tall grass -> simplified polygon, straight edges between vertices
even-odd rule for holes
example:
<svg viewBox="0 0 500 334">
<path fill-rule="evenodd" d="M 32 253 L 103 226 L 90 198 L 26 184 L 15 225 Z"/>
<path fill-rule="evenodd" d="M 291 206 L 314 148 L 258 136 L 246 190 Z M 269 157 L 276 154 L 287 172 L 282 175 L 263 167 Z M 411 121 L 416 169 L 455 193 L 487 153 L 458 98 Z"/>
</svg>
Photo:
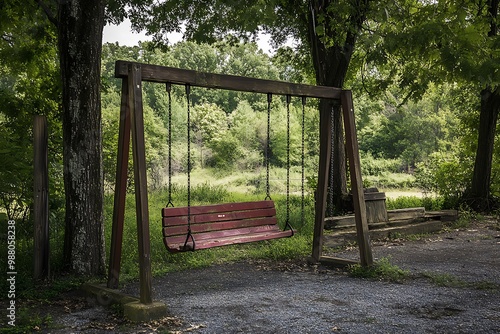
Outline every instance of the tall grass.
<svg viewBox="0 0 500 334">
<path fill-rule="evenodd" d="M 277 260 L 292 259 L 308 255 L 312 247 L 312 233 L 314 222 L 314 203 L 310 198 L 306 198 L 304 212 L 304 219 L 302 221 L 301 196 L 290 196 L 289 217 L 290 223 L 297 232 L 292 238 L 288 238 L 240 245 L 236 245 L 184 253 L 169 253 L 165 248 L 162 238 L 161 211 L 168 201 L 168 193 L 166 189 L 149 193 L 150 234 L 152 271 L 154 275 L 161 275 L 169 272 L 207 266 L 218 263 L 249 259 L 258 259 L 265 258 Z M 130 280 L 138 277 L 138 256 L 137 233 L 134 195 L 129 195 L 126 200 L 124 232 L 121 267 L 121 280 Z M 251 201 L 264 199 L 265 194 L 251 194 L 229 193 L 221 186 L 213 186 L 205 183 L 196 186 L 191 189 L 193 205 L 229 202 Z M 286 222 L 286 196 L 278 194 L 273 197 L 276 206 L 278 222 L 283 229 Z M 175 206 L 186 206 L 187 188 L 175 185 L 172 189 L 172 200 Z M 106 220 L 108 227 L 111 222 L 113 198 L 109 196 L 106 201 Z M 106 240 L 108 246 L 110 242 L 110 228 L 106 228 Z"/>
</svg>

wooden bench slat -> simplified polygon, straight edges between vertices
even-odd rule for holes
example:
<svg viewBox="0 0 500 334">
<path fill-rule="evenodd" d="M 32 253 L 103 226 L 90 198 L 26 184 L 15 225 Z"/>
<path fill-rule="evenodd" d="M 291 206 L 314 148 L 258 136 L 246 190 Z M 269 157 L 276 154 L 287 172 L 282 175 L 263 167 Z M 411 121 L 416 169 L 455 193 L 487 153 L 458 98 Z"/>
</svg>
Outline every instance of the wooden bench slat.
<svg viewBox="0 0 500 334">
<path fill-rule="evenodd" d="M 229 203 L 189 207 L 191 221 L 190 225 L 191 233 L 195 241 L 195 249 L 203 249 L 220 246 L 266 240 L 292 236 L 293 230 L 281 231 L 277 223 L 276 212 L 273 201 L 268 200 L 264 201 L 252 202 Z M 164 243 L 167 249 L 172 252 L 185 251 L 184 246 L 188 232 L 188 226 L 187 207 L 162 208 L 162 219 Z M 187 245 L 193 247 L 193 241 L 189 239 Z"/>
<path fill-rule="evenodd" d="M 264 200 L 266 201 L 249 202 L 227 203 L 221 204 L 217 204 L 201 206 L 191 206 L 190 211 L 191 215 L 205 214 L 212 213 L 218 213 L 238 211 L 255 210 L 257 209 L 274 208 L 274 202 L 270 200 Z M 162 208 L 162 217 L 186 216 L 188 209 L 187 207 L 171 207 L 167 208 Z"/>
<path fill-rule="evenodd" d="M 276 210 L 273 208 L 268 208 L 264 209 L 260 209 L 247 211 L 229 212 L 219 213 L 199 214 L 191 214 L 191 226 L 197 224 L 201 224 L 209 222 L 218 222 L 240 220 L 252 219 L 264 217 L 276 217 Z M 188 219 L 187 214 L 183 216 L 171 216 L 163 217 L 163 226 L 183 226 L 188 225 Z"/>
<path fill-rule="evenodd" d="M 260 233 L 249 234 L 228 236 L 216 238 L 211 238 L 200 240 L 196 239 L 195 235 L 196 247 L 195 245 L 196 250 L 222 246 L 229 245 L 260 241 L 269 240 L 280 238 L 289 237 L 293 235 L 291 230 L 282 231 L 278 230 L 279 231 L 271 231 Z M 182 251 L 186 239 L 185 235 L 184 237 L 176 237 L 174 242 L 170 242 L 166 245 L 169 250 L 173 252 L 177 252 Z M 192 241 L 190 238 L 188 241 L 188 245 L 192 245 Z"/>
<path fill-rule="evenodd" d="M 196 241 L 208 239 L 213 238 L 219 238 L 235 236 L 240 235 L 260 233 L 277 232 L 275 231 L 282 232 L 277 225 L 266 225 L 264 226 L 259 226 L 242 228 L 238 229 L 222 230 L 213 231 L 198 233 L 192 233 Z M 186 230 L 185 233 L 180 235 L 169 237 L 169 241 L 171 241 L 175 243 L 184 242 L 186 238 L 187 232 Z"/>
<path fill-rule="evenodd" d="M 280 238 L 289 237 L 293 235 L 290 229 L 286 231 L 277 231 L 270 233 L 251 234 L 247 235 L 230 237 L 214 239 L 208 239 L 196 245 L 196 249 L 202 249 L 216 247 L 220 246 L 237 244 L 260 241 L 269 240 Z"/>
<path fill-rule="evenodd" d="M 276 210 L 273 208 L 267 208 L 265 209 L 251 210 L 247 211 L 229 212 L 214 213 L 208 214 L 198 215 L 194 216 L 194 223 L 202 223 L 214 221 L 219 221 L 240 220 L 256 218 L 261 217 L 276 217 Z"/>
<path fill-rule="evenodd" d="M 217 222 L 209 222 L 202 224 L 192 224 L 191 229 L 192 233 L 197 233 L 221 230 L 237 229 L 245 227 L 257 226 L 264 225 L 276 225 L 276 217 L 264 217 L 262 218 L 257 218 L 250 220 L 237 221 Z M 186 224 L 174 226 L 169 226 L 164 224 L 163 231 L 165 236 L 185 235 L 187 232 L 187 222 Z"/>
</svg>

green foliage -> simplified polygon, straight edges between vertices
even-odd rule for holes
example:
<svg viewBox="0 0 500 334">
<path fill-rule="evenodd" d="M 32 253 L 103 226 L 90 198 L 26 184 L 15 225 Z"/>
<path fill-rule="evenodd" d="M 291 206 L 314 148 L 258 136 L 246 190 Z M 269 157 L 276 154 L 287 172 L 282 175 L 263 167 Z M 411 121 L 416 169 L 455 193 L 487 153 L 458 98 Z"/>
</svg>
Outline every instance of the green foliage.
<svg viewBox="0 0 500 334">
<path fill-rule="evenodd" d="M 373 176 L 369 175 L 363 179 L 364 185 L 366 187 L 388 188 L 391 189 L 407 189 L 414 188 L 415 184 L 415 178 L 413 175 L 405 173 L 391 173 L 385 172 L 377 176 Z"/>
<path fill-rule="evenodd" d="M 15 219 L 22 234 L 27 236 L 31 230 L 30 209 L 33 199 L 33 135 L 32 131 L 34 115 L 43 115 L 47 117 L 49 136 L 48 156 L 50 187 L 49 205 L 51 212 L 57 212 L 63 205 L 62 167 L 61 146 L 62 138 L 61 123 L 59 111 L 60 87 L 59 72 L 57 66 L 57 48 L 54 28 L 38 9 L 35 3 L 23 4 L 13 1 L 5 1 L 0 4 L 0 67 L 0 159 L 0 208 L 7 213 L 9 219 Z"/>
<path fill-rule="evenodd" d="M 370 64 L 375 66 L 378 77 L 373 76 L 374 82 L 384 83 L 382 90 L 387 87 L 387 77 L 389 77 L 405 89 L 409 97 L 417 98 L 423 95 L 430 82 L 473 82 L 481 87 L 497 86 L 500 81 L 499 74 L 494 64 L 499 62 L 499 55 L 495 37 L 489 38 L 490 24 L 495 18 L 490 15 L 488 5 L 478 7 L 474 1 L 466 1 L 451 4 L 444 2 L 422 2 L 414 1 L 405 3 L 393 2 L 386 2 L 379 8 L 378 17 L 374 16 L 370 24 L 370 33 L 363 35 L 360 40 L 366 51 L 365 58 Z"/>
<path fill-rule="evenodd" d="M 194 252 L 171 254 L 165 250 L 162 239 L 160 210 L 167 202 L 167 191 L 162 191 L 153 191 L 149 193 L 151 250 L 152 269 L 155 276 L 171 271 L 202 267 L 217 263 L 247 259 L 273 259 L 278 260 L 291 259 L 308 255 L 311 249 L 314 206 L 313 201 L 306 198 L 305 215 L 306 220 L 302 221 L 300 210 L 300 199 L 294 196 L 291 200 L 290 224 L 299 232 L 292 238 L 216 248 Z M 136 278 L 138 274 L 137 256 L 137 245 L 134 196 L 128 195 L 126 202 L 126 207 L 122 262 L 122 279 L 126 280 Z M 224 186 L 214 186 L 206 183 L 193 187 L 192 192 L 193 205 L 215 203 L 241 201 L 262 200 L 261 196 L 232 193 L 228 193 Z M 178 207 L 186 205 L 186 187 L 174 186 L 172 191 L 174 205 Z M 280 226 L 284 227 L 286 215 L 286 200 L 284 196 L 276 196 L 277 215 Z M 105 213 L 106 221 L 110 222 L 112 215 L 112 197 L 108 196 L 106 200 L 106 208 Z M 109 228 L 107 234 L 108 246 L 110 234 Z"/>
<path fill-rule="evenodd" d="M 164 172 L 168 161 L 166 156 L 167 148 L 166 131 L 161 120 L 154 114 L 152 109 L 147 106 L 144 109 L 145 141 L 146 165 L 149 178 L 148 181 L 148 186 L 153 189 L 157 188 L 164 183 Z M 119 105 L 111 106 L 102 109 L 103 119 L 102 123 L 103 157 L 103 165 L 105 185 L 105 189 L 109 191 L 113 191 L 115 182 L 116 172 L 116 166 L 118 147 L 119 120 L 120 116 Z M 128 188 L 130 189 L 133 183 L 133 172 L 132 153 L 130 150 L 128 165 L 128 177 L 129 183 Z"/>
<path fill-rule="evenodd" d="M 443 274 L 430 273 L 428 272 L 423 274 L 426 278 L 430 279 L 431 282 L 436 285 L 441 287 L 445 287 L 462 288 L 467 286 L 466 282 L 453 275 L 445 273 Z"/>
<path fill-rule="evenodd" d="M 389 258 L 382 258 L 373 265 L 374 266 L 364 267 L 358 264 L 349 266 L 349 275 L 353 277 L 361 278 L 365 278 L 389 281 L 394 282 L 401 282 L 408 278 L 410 274 L 408 270 L 404 270 L 396 266 L 391 264 Z"/>
<path fill-rule="evenodd" d="M 462 195 L 465 190 L 469 180 L 469 172 L 472 167 L 470 164 L 468 169 L 466 161 L 460 161 L 458 157 L 449 153 L 443 152 L 437 152 L 431 155 L 427 163 L 419 165 L 416 171 L 416 177 L 418 186 L 424 190 L 437 193 L 444 198 L 447 207 L 456 207 Z"/>
<path fill-rule="evenodd" d="M 469 228 L 469 227 L 474 221 L 481 220 L 482 216 L 477 213 L 466 206 L 461 204 L 458 209 L 459 213 L 458 219 L 454 221 L 453 222 L 450 226 L 450 228 L 455 229 L 464 229 Z"/>
<path fill-rule="evenodd" d="M 430 280 L 434 284 L 441 287 L 458 288 L 469 288 L 481 290 L 485 290 L 498 291 L 500 287 L 496 282 L 481 281 L 467 282 L 458 277 L 451 274 L 445 273 L 439 273 L 425 272 L 421 275 Z"/>
<path fill-rule="evenodd" d="M 243 155 L 242 143 L 237 140 L 236 138 L 231 135 L 226 135 L 213 140 L 210 145 L 213 154 L 211 158 L 210 165 L 214 167 L 223 169 L 227 170 L 231 170 L 235 165 L 235 164 Z"/>
<path fill-rule="evenodd" d="M 402 162 L 398 159 L 389 159 L 375 158 L 371 152 L 367 152 L 361 151 L 360 153 L 361 167 L 361 171 L 363 175 L 368 176 L 381 176 L 386 173 L 397 173 L 401 171 Z"/>
<path fill-rule="evenodd" d="M 193 202 L 206 203 L 222 203 L 227 201 L 229 194 L 225 188 L 221 185 L 217 186 L 212 186 L 207 183 L 203 183 L 203 184 L 195 186 L 191 189 L 191 197 Z"/>
<path fill-rule="evenodd" d="M 394 199 L 390 198 L 386 198 L 386 205 L 388 210 L 408 208 L 424 207 L 426 210 L 431 211 L 439 210 L 444 208 L 444 200 L 440 197 L 435 197 L 437 198 L 427 196 L 423 197 L 411 196 L 401 196 Z"/>
<path fill-rule="evenodd" d="M 227 171 L 234 169 L 257 169 L 263 166 L 266 143 L 266 114 L 267 104 L 266 95 L 217 90 L 209 90 L 193 86 L 190 96 L 192 141 L 192 166 L 212 167 Z M 150 49 L 147 43 L 137 47 L 120 47 L 114 44 L 104 45 L 103 54 L 104 82 L 108 83 L 102 97 L 103 103 L 103 137 L 105 176 L 109 191 L 113 187 L 114 167 L 117 138 L 119 95 L 118 85 L 114 85 L 112 67 L 117 56 L 132 60 L 153 62 L 157 64 L 239 75 L 250 75 L 262 78 L 277 79 L 277 70 L 268 56 L 258 52 L 254 44 L 240 44 L 232 45 L 225 42 L 212 46 L 190 42 L 183 42 L 177 44 L 167 52 Z M 145 105 L 151 107 L 153 115 L 145 108 L 145 123 L 150 116 L 153 123 L 146 123 L 146 143 L 153 142 L 147 149 L 148 175 L 150 182 L 150 187 L 155 188 L 165 183 L 167 152 L 165 131 L 158 128 L 161 123 L 157 118 L 163 119 L 163 126 L 167 129 L 171 121 L 172 134 L 172 172 L 176 173 L 185 171 L 186 162 L 187 128 L 186 122 L 187 108 L 184 88 L 173 84 L 171 106 L 172 117 L 168 117 L 169 104 L 166 92 L 161 85 L 145 83 L 143 87 Z M 286 122 L 282 122 L 286 112 L 283 99 L 278 97 L 273 100 L 270 151 L 271 163 L 281 166 L 285 166 L 287 154 Z M 292 165 L 300 164 L 301 120 L 300 109 L 295 107 L 300 99 L 294 99 L 291 108 L 291 152 L 290 156 Z M 310 161 L 316 159 L 316 140 L 306 147 L 307 156 L 306 163 L 313 166 Z M 309 108 L 306 118 L 311 128 L 317 128 L 317 124 L 308 118 L 317 116 L 317 111 L 311 112 Z M 306 132 L 310 139 L 315 133 Z"/>
<path fill-rule="evenodd" d="M 191 126 L 196 138 L 203 143 L 209 146 L 212 141 L 224 136 L 224 135 L 228 128 L 227 114 L 219 107 L 212 103 L 203 103 L 194 106 L 191 111 Z"/>
<path fill-rule="evenodd" d="M 10 334 L 11 333 L 16 334 L 27 333 L 25 334 L 32 333 L 38 331 L 42 328 L 50 327 L 53 321 L 52 316 L 49 314 L 40 317 L 39 310 L 34 312 L 33 307 L 24 307 L 16 310 L 16 317 L 15 326 L 6 325 L 2 329 L 2 333 Z"/>
<path fill-rule="evenodd" d="M 400 160 L 400 169 L 412 170 L 420 161 L 425 161 L 431 153 L 441 150 L 450 150 L 454 143 L 457 123 L 450 109 L 443 105 L 451 92 L 444 90 L 439 90 L 432 87 L 419 103 L 408 101 L 403 105 L 400 97 L 387 92 L 385 97 L 377 104 L 373 102 L 367 102 L 365 97 L 361 97 L 360 120 L 358 126 L 360 134 L 359 138 L 361 151 L 369 153 L 376 157 L 380 157 Z"/>
<path fill-rule="evenodd" d="M 272 163 L 280 167 L 286 167 L 288 154 L 289 156 L 291 165 L 296 165 L 300 163 L 301 127 L 300 123 L 294 118 L 297 116 L 297 112 L 293 106 L 290 107 L 290 129 L 287 130 L 287 110 L 281 105 L 272 108 L 271 121 L 270 146 L 270 158 Z M 290 133 L 290 149 L 288 152 L 288 144 L 287 131 Z"/>
</svg>

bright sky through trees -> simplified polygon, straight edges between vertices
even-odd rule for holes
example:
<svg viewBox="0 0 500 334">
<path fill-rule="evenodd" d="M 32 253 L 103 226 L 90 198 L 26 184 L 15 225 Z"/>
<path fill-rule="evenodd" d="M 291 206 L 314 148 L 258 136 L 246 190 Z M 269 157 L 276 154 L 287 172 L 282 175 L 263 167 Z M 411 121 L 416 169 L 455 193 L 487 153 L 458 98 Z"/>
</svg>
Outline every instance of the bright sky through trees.
<svg viewBox="0 0 500 334">
<path fill-rule="evenodd" d="M 119 25 L 105 25 L 103 33 L 103 43 L 112 43 L 117 42 L 123 46 L 133 46 L 137 45 L 139 41 L 147 41 L 151 40 L 151 37 L 146 35 L 145 31 L 138 33 L 132 31 L 130 21 L 127 19 Z M 257 43 L 260 49 L 269 54 L 273 53 L 272 47 L 269 44 L 269 36 L 264 34 L 259 34 Z M 182 40 L 182 33 L 169 33 L 169 39 L 172 45 Z M 293 42 L 289 42 L 290 47 Z"/>
</svg>

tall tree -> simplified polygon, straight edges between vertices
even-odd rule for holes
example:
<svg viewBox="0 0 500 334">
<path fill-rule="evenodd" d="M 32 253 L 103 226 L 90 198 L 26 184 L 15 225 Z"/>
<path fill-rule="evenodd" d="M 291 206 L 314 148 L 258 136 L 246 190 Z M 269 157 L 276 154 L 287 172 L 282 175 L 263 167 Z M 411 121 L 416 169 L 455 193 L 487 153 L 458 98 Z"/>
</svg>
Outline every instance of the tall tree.
<svg viewBox="0 0 500 334">
<path fill-rule="evenodd" d="M 452 82 L 463 89 L 475 89 L 480 100 L 478 135 L 474 168 L 470 184 L 464 195 L 464 199 L 471 207 L 480 211 L 489 209 L 492 199 L 490 195 L 491 175 L 494 140 L 500 105 L 500 73 L 498 65 L 500 61 L 500 41 L 498 33 L 498 18 L 499 0 L 476 1 L 464 0 L 455 2 L 443 1 L 424 2 L 416 0 L 409 0 L 396 3 L 388 2 L 385 8 L 390 8 L 385 13 L 380 15 L 381 20 L 369 22 L 369 31 L 364 42 L 367 46 L 366 59 L 372 66 L 368 66 L 366 72 L 379 79 L 374 81 L 385 87 L 387 83 L 386 77 L 394 78 L 400 86 L 406 89 L 408 98 L 419 98 L 431 83 Z M 470 109 L 476 108 L 471 105 Z"/>
<path fill-rule="evenodd" d="M 35 0 L 47 15 L 48 19 L 57 27 L 58 45 L 62 86 L 64 179 L 66 198 L 64 259 L 68 269 L 77 274 L 104 274 L 105 257 L 103 212 L 103 185 L 101 131 L 100 74 L 102 42 L 102 35 L 105 19 L 105 1 L 99 0 L 46 2 L 41 0 Z"/>
<path fill-rule="evenodd" d="M 213 42 L 231 33 L 236 34 L 239 38 L 254 39 L 259 31 L 270 33 L 275 45 L 281 45 L 290 37 L 298 42 L 297 48 L 310 55 L 315 74 L 316 84 L 335 87 L 343 87 L 349 65 L 360 29 L 370 10 L 370 0 L 347 0 L 341 1 L 325 0 L 303 1 L 289 0 L 261 1 L 257 0 L 245 1 L 234 1 L 222 0 L 211 2 L 179 1 L 169 0 L 162 2 L 157 2 L 150 6 L 146 5 L 140 8 L 148 15 L 135 15 L 131 17 L 132 25 L 139 29 L 146 28 L 154 37 L 155 42 L 165 41 L 166 32 L 179 31 L 183 23 L 185 27 L 184 37 L 198 41 Z M 324 100 L 319 103 L 323 122 L 326 115 L 333 113 L 334 150 L 332 159 L 334 183 L 333 193 L 337 209 L 342 209 L 342 197 L 347 194 L 345 158 L 340 107 L 328 101 Z M 322 138 L 330 134 L 322 133 Z"/>
<path fill-rule="evenodd" d="M 59 136 L 56 129 L 60 124 L 58 109 L 60 96 L 55 43 L 55 29 L 49 24 L 38 10 L 36 4 L 13 0 L 0 2 L 0 69 L 0 145 L 0 162 L 0 206 L 5 209 L 10 219 L 29 224 L 30 209 L 33 198 L 33 158 L 32 135 L 29 130 L 33 123 L 33 114 L 46 115 L 52 134 L 49 139 L 51 176 L 55 176 L 60 156 L 57 149 Z M 51 182 L 52 189 L 51 204 L 56 203 L 57 181 Z"/>
<path fill-rule="evenodd" d="M 500 110 L 500 72 L 498 65 L 500 62 L 500 43 L 498 23 L 499 0 L 487 0 L 484 9 L 478 8 L 478 15 L 488 28 L 487 37 L 484 41 L 488 48 L 486 56 L 484 70 L 488 71 L 482 73 L 485 77 L 481 78 L 483 82 L 481 86 L 480 97 L 481 103 L 478 136 L 478 141 L 473 174 L 471 185 L 467 190 L 464 197 L 467 203 L 476 209 L 481 211 L 491 209 L 490 205 L 491 201 L 490 194 L 492 163 L 496 127 Z M 491 68 L 491 74 L 488 73 Z"/>
</svg>

